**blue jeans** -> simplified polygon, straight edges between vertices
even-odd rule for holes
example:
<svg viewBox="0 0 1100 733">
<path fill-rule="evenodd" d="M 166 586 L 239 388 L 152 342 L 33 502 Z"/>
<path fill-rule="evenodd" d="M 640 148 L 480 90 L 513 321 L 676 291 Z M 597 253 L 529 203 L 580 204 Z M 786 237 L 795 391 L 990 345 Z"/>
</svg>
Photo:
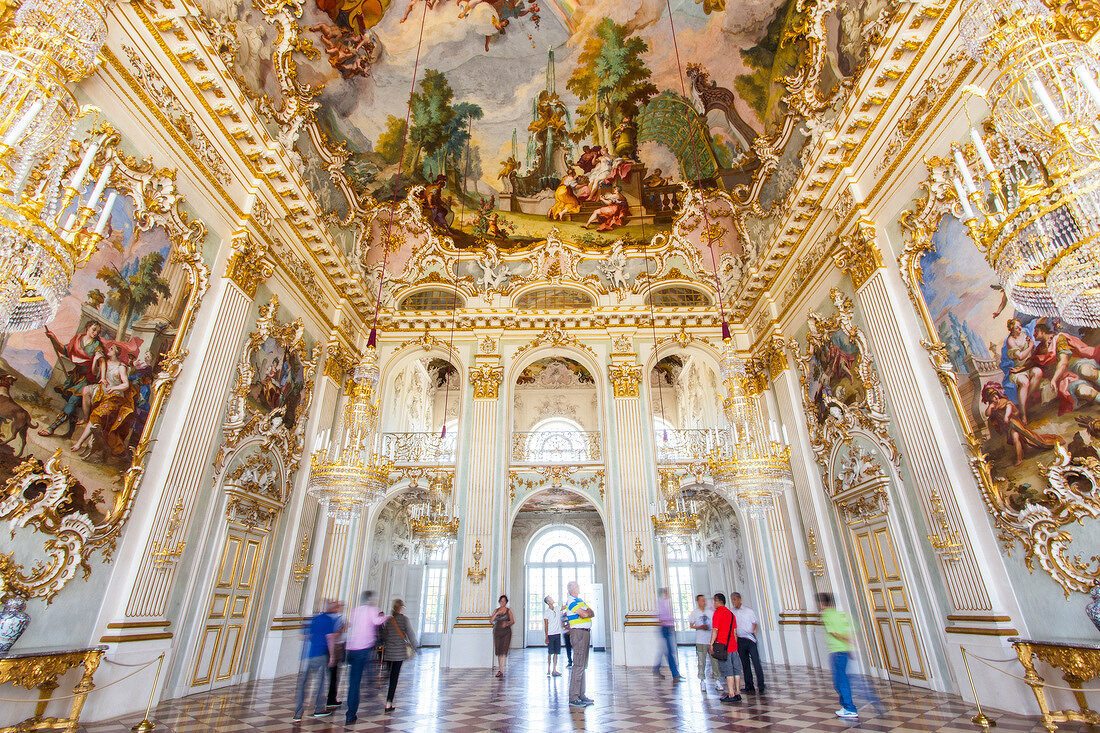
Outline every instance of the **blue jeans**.
<svg viewBox="0 0 1100 733">
<path fill-rule="evenodd" d="M 328 656 L 326 654 L 302 659 L 297 689 L 295 717 L 300 717 L 304 709 L 304 702 L 310 678 L 315 671 L 318 677 L 317 690 L 314 701 L 314 714 L 324 713 L 325 705 L 326 681 L 328 674 Z"/>
<path fill-rule="evenodd" d="M 349 666 L 346 719 L 348 722 L 356 718 L 360 700 L 362 679 L 365 669 L 367 674 L 369 694 L 373 696 L 376 692 L 375 685 L 374 658 L 374 652 L 373 648 L 354 650 L 347 650 L 347 659 Z"/>
<path fill-rule="evenodd" d="M 674 641 L 674 627 L 660 626 L 661 637 L 665 647 L 663 655 L 667 657 L 671 674 L 675 678 L 680 677 L 676 657 L 676 649 Z M 659 672 L 660 666 L 662 659 L 659 659 L 654 668 L 655 672 Z"/>
<path fill-rule="evenodd" d="M 842 708 L 850 712 L 858 712 L 852 698 L 851 685 L 847 670 L 850 657 L 850 652 L 832 652 L 830 657 L 834 686 L 839 698 Z"/>
</svg>

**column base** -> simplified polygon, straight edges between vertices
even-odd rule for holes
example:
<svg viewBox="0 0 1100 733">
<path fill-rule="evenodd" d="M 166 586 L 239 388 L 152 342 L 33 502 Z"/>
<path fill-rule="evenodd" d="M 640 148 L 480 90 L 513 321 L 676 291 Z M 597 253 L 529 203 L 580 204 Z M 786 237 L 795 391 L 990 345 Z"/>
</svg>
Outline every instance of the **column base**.
<svg viewBox="0 0 1100 733">
<path fill-rule="evenodd" d="M 616 654 L 612 657 L 616 666 L 652 668 L 663 648 L 664 643 L 659 634 L 659 628 L 656 624 L 629 625 L 620 631 L 613 633 L 614 643 L 613 649 Z"/>
<path fill-rule="evenodd" d="M 256 679 L 269 679 L 298 673 L 302 650 L 302 626 L 307 617 L 279 617 L 274 619 L 262 642 Z"/>
<path fill-rule="evenodd" d="M 486 624 L 480 627 L 470 626 L 455 626 L 450 633 L 444 635 L 441 648 L 441 666 L 451 668 L 472 668 L 491 669 L 494 664 L 492 630 L 491 626 Z"/>
</svg>

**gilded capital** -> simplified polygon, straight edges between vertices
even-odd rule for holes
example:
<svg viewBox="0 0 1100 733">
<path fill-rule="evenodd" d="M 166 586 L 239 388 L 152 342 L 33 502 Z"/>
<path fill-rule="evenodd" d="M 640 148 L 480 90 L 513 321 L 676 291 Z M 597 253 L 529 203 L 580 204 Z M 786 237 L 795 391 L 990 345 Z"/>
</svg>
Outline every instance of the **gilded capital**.
<svg viewBox="0 0 1100 733">
<path fill-rule="evenodd" d="M 469 378 L 471 383 L 474 387 L 474 399 L 497 399 L 499 387 L 503 380 L 503 366 L 488 364 L 471 368 Z"/>
<path fill-rule="evenodd" d="M 265 259 L 266 250 L 245 232 L 239 232 L 233 235 L 233 253 L 230 257 L 227 265 L 225 277 L 229 279 L 251 298 L 255 296 L 258 286 L 273 274 L 274 267 Z"/>
<path fill-rule="evenodd" d="M 883 266 L 882 254 L 876 243 L 876 232 L 874 223 L 862 218 L 857 221 L 855 230 L 852 234 L 838 239 L 838 251 L 833 255 L 834 264 L 848 275 L 857 289 L 863 286 L 877 270 Z"/>
<path fill-rule="evenodd" d="M 324 375 L 338 384 L 342 383 L 344 378 L 354 367 L 353 359 L 349 352 L 336 341 L 331 341 L 326 344 L 326 356 L 324 364 Z"/>
<path fill-rule="evenodd" d="M 642 378 L 642 372 L 640 364 L 611 364 L 608 373 L 613 385 L 614 398 L 634 397 L 639 397 L 639 388 Z"/>
</svg>

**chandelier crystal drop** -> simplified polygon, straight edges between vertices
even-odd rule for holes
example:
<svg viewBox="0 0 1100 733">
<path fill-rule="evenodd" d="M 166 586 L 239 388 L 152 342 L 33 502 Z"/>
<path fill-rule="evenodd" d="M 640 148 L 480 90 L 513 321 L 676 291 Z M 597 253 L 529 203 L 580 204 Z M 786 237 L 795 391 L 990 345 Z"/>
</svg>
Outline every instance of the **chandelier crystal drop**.
<svg viewBox="0 0 1100 733">
<path fill-rule="evenodd" d="M 85 264 L 101 242 L 115 198 L 110 193 L 94 228 L 87 227 L 99 208 L 112 169 L 103 166 L 97 182 L 87 199 L 81 197 L 97 155 L 114 136 L 102 135 L 89 146 L 80 162 L 69 159 L 78 121 L 93 110 L 80 107 L 66 85 L 81 81 L 91 72 L 106 36 L 105 3 L 100 0 L 27 0 L 20 5 L 11 24 L 0 39 L 0 271 L 7 276 L 0 281 L 0 332 L 20 332 L 40 327 L 51 321 L 68 290 L 75 270 Z"/>
<path fill-rule="evenodd" d="M 346 524 L 359 515 L 363 507 L 381 498 L 389 486 L 393 463 L 381 456 L 378 430 L 380 399 L 378 393 L 379 373 L 378 359 L 374 347 L 370 347 L 352 375 L 352 396 L 346 407 L 343 439 L 330 446 L 328 453 L 322 449 L 311 456 L 311 470 L 307 491 L 324 506 L 329 517 L 338 523 Z"/>
<path fill-rule="evenodd" d="M 1100 58 L 1091 46 L 1076 40 L 1056 37 L 1050 12 L 1039 0 L 973 0 L 963 12 L 962 33 L 970 55 L 1001 72 L 983 93 L 992 111 L 984 130 L 971 130 L 972 157 L 961 145 L 953 145 L 954 185 L 968 229 L 1017 309 L 1030 315 L 1059 317 L 1071 325 L 1100 327 L 1100 84 Z"/>
<path fill-rule="evenodd" d="M 744 361 L 734 354 L 732 341 L 726 339 L 721 364 L 723 379 L 730 396 L 723 402 L 730 433 L 730 441 L 718 441 L 708 457 L 709 464 L 716 491 L 733 502 L 749 517 L 761 517 L 774 503 L 774 498 L 793 486 L 793 479 L 789 465 L 790 447 L 781 440 L 774 423 L 766 429 L 757 398 L 758 391 L 749 379 Z"/>
<path fill-rule="evenodd" d="M 699 521 L 695 501 L 681 486 L 680 479 L 675 470 L 666 468 L 658 469 L 659 497 L 655 500 L 651 517 L 655 535 L 659 541 L 669 546 L 686 547 L 699 530 Z"/>
<path fill-rule="evenodd" d="M 456 541 L 459 523 L 459 519 L 455 516 L 453 500 L 453 473 L 440 471 L 432 474 L 426 497 L 410 505 L 411 526 L 414 543 L 428 555 Z"/>
</svg>

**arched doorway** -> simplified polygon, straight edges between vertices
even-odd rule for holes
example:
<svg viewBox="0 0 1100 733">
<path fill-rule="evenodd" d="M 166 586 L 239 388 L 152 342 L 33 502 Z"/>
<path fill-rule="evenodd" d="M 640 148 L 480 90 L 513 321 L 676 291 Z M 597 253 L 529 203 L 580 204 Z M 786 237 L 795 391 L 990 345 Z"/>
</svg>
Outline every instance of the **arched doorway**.
<svg viewBox="0 0 1100 733">
<path fill-rule="evenodd" d="M 526 612 L 525 645 L 532 646 L 542 645 L 544 640 L 543 629 L 544 598 L 550 594 L 559 605 L 567 596 L 567 584 L 576 579 L 582 589 L 592 589 L 595 577 L 595 566 L 588 539 L 573 526 L 562 524 L 545 526 L 530 542 L 525 558 L 525 584 Z"/>
</svg>

